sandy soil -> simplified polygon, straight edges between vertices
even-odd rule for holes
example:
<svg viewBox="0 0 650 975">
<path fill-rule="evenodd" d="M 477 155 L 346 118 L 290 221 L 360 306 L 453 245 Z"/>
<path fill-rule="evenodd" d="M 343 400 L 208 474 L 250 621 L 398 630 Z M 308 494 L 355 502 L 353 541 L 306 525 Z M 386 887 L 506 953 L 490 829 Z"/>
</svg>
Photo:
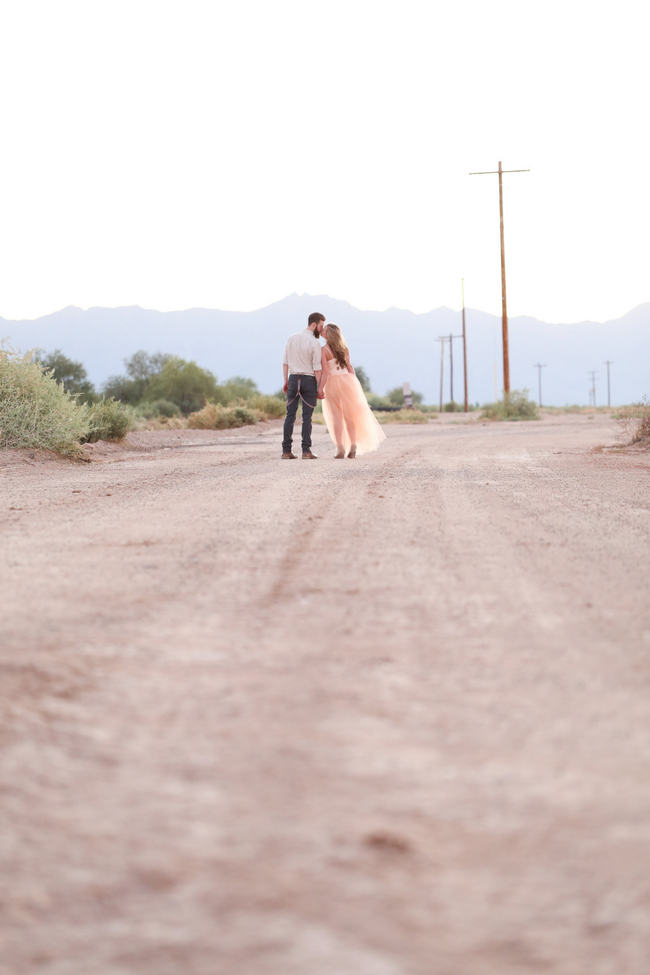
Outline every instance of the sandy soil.
<svg viewBox="0 0 650 975">
<path fill-rule="evenodd" d="M 616 424 L 606 416 L 560 415 L 535 423 L 487 425 L 452 417 L 421 427 L 388 426 L 384 448 L 368 458 L 335 462 L 323 428 L 315 430 L 319 462 L 279 461 L 279 422 L 225 433 L 191 431 L 132 435 L 126 448 L 98 444 L 88 465 L 11 452 L 0 457 L 2 640 L 0 654 L 2 975 L 531 975 L 646 975 L 650 953 L 650 596 L 650 455 L 592 449 L 616 440 Z"/>
</svg>

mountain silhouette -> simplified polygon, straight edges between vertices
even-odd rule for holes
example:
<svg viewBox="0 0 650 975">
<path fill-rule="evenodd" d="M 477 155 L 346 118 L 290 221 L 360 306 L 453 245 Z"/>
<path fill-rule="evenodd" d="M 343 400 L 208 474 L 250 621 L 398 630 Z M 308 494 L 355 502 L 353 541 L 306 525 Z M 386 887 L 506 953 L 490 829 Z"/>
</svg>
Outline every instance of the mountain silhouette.
<svg viewBox="0 0 650 975">
<path fill-rule="evenodd" d="M 395 308 L 382 311 L 360 310 L 346 302 L 323 295 L 294 294 L 264 308 L 249 312 L 198 309 L 164 312 L 134 307 L 80 309 L 72 306 L 37 319 L 16 321 L 0 319 L 0 337 L 22 352 L 37 347 L 49 352 L 59 347 L 68 357 L 83 363 L 92 382 L 99 388 L 112 375 L 124 373 L 123 360 L 139 349 L 176 354 L 214 372 L 221 381 L 237 374 L 253 378 L 263 392 L 278 391 L 282 382 L 281 360 L 286 336 L 305 327 L 309 312 L 319 311 L 342 328 L 351 350 L 353 363 L 364 367 L 374 391 L 380 394 L 407 381 L 431 403 L 439 402 L 441 335 L 461 334 L 461 312 L 443 308 L 420 314 Z M 602 323 L 548 324 L 529 317 L 511 317 L 509 324 L 511 389 L 528 388 L 536 399 L 538 373 L 533 364 L 543 362 L 543 401 L 547 406 L 589 402 L 590 370 L 597 371 L 597 404 L 607 403 L 606 360 L 611 360 L 612 404 L 634 403 L 650 393 L 650 302 L 637 307 L 619 319 Z M 472 309 L 466 309 L 469 401 L 483 403 L 500 397 L 502 384 L 500 317 Z M 463 401 L 462 344 L 458 338 L 453 343 L 455 401 Z M 449 344 L 445 343 L 444 400 L 449 400 Z"/>
</svg>

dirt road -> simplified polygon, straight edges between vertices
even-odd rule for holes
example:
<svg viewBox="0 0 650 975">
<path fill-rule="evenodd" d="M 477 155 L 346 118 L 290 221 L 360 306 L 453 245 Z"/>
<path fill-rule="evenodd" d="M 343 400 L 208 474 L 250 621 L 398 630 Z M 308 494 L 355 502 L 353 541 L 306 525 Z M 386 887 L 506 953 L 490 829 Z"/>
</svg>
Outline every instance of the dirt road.
<svg viewBox="0 0 650 975">
<path fill-rule="evenodd" d="M 650 459 L 647 454 L 593 451 L 617 438 L 613 419 L 569 414 L 524 424 L 465 424 L 452 417 L 421 427 L 393 426 L 379 453 L 356 461 L 334 461 L 322 427 L 315 434 L 319 462 L 280 462 L 278 423 L 226 433 L 192 431 L 133 436 L 131 450 L 98 447 L 93 464 L 73 465 L 8 454 L 0 467 L 2 538 L 1 758 L 2 975 L 531 975 L 646 975 L 650 953 L 650 596 Z"/>
</svg>

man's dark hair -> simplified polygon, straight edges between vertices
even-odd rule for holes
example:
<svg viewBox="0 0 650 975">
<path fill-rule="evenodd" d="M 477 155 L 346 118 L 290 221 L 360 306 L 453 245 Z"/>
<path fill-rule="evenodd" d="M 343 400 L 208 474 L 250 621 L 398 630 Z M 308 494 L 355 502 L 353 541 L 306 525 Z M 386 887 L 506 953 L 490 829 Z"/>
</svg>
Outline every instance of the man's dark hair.
<svg viewBox="0 0 650 975">
<path fill-rule="evenodd" d="M 312 326 L 314 324 L 319 323 L 326 320 L 325 316 L 319 313 L 310 313 L 308 320 L 308 326 Z"/>
</svg>

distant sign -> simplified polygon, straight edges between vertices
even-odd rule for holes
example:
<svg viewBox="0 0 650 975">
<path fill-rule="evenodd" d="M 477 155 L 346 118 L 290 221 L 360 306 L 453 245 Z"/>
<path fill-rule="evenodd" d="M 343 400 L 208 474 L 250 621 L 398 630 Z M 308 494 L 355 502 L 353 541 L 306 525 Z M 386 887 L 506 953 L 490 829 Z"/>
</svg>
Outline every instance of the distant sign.
<svg viewBox="0 0 650 975">
<path fill-rule="evenodd" d="M 403 388 L 404 406 L 407 408 L 413 408 L 413 401 L 411 388 L 410 383 L 406 382 L 403 384 Z"/>
</svg>

